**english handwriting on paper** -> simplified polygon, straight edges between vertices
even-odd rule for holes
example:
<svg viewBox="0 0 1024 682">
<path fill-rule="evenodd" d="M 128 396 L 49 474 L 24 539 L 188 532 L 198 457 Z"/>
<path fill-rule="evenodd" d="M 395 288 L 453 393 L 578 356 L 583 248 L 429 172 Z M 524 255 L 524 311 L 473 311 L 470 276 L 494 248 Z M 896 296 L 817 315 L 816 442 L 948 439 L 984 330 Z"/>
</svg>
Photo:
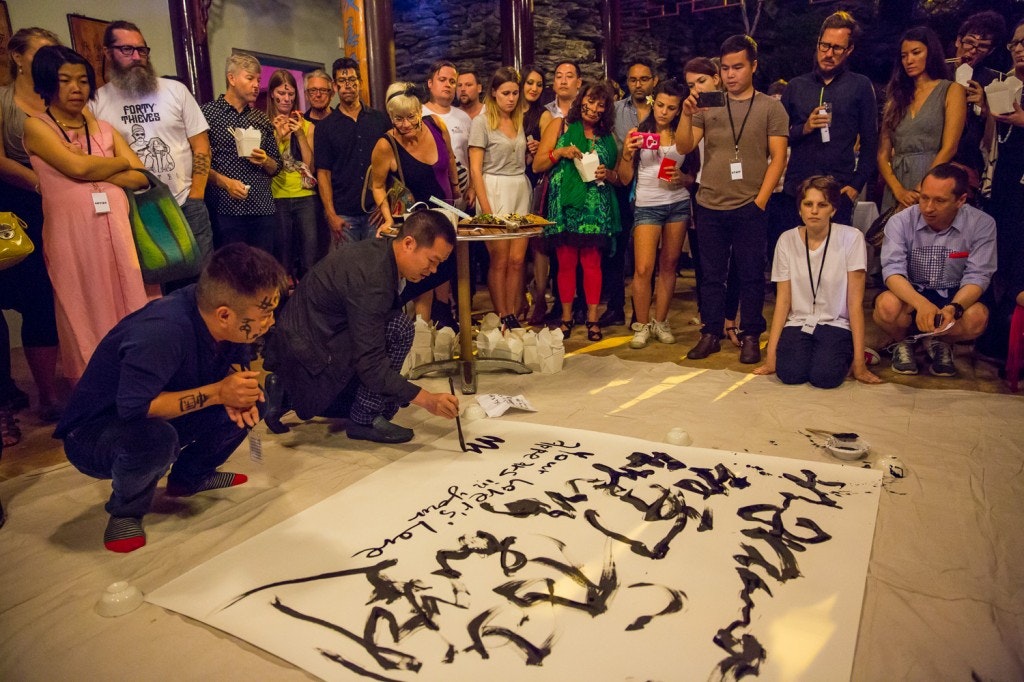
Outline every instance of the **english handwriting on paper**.
<svg viewBox="0 0 1024 682">
<path fill-rule="evenodd" d="M 392 537 L 385 539 L 380 546 L 369 548 L 365 548 L 354 553 L 352 556 L 364 555 L 368 558 L 376 558 L 381 556 L 388 547 L 393 545 L 402 540 L 409 540 L 414 536 L 414 532 L 419 526 L 432 533 L 438 532 L 424 521 L 420 521 L 409 527 Z"/>
</svg>

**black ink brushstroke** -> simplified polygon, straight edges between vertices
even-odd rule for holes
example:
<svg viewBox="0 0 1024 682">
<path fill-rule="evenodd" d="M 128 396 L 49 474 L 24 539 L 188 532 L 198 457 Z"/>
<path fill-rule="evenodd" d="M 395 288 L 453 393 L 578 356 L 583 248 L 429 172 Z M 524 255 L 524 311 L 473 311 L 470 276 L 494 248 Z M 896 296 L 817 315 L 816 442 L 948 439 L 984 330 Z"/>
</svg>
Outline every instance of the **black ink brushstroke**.
<svg viewBox="0 0 1024 682">
<path fill-rule="evenodd" d="M 494 592 L 502 596 L 515 605 L 526 608 L 540 603 L 544 603 L 576 609 L 595 617 L 607 610 L 607 604 L 618 588 L 618 580 L 617 573 L 609 545 L 600 578 L 596 583 L 586 576 L 581 567 L 569 564 L 546 557 L 535 557 L 530 561 L 553 568 L 586 590 L 586 601 L 582 602 L 557 595 L 554 590 L 559 581 L 549 578 L 538 580 L 511 581 L 494 588 Z M 518 590 L 541 581 L 546 587 L 546 592 L 526 592 L 520 595 Z"/>
<path fill-rule="evenodd" d="M 502 570 L 505 576 L 510 576 L 526 565 L 527 559 L 524 554 L 511 548 L 516 540 L 516 536 L 509 536 L 499 541 L 494 535 L 481 530 L 474 535 L 485 543 L 482 547 L 471 546 L 464 536 L 459 539 L 460 547 L 454 550 L 438 550 L 435 555 L 435 559 L 440 568 L 431 573 L 452 579 L 458 579 L 463 574 L 451 566 L 451 561 L 462 561 L 474 555 L 490 556 L 499 552 Z"/>
<path fill-rule="evenodd" d="M 631 455 L 627 456 L 628 466 L 632 467 L 649 466 L 657 468 L 663 468 L 669 471 L 674 471 L 687 468 L 685 464 L 665 453 L 656 451 L 649 453 L 634 451 Z"/>
<path fill-rule="evenodd" d="M 762 664 L 767 658 L 767 653 L 756 637 L 748 633 L 736 637 L 736 630 L 750 626 L 754 604 L 752 596 L 755 591 L 763 589 L 771 598 L 772 592 L 765 580 L 750 568 L 761 567 L 768 576 L 781 583 L 801 576 L 795 553 L 805 551 L 807 544 L 820 544 L 832 538 L 814 520 L 804 517 L 796 517 L 793 526 L 812 530 L 809 537 L 801 537 L 787 529 L 783 517 L 795 501 L 800 501 L 819 506 L 842 509 L 830 495 L 841 493 L 846 484 L 836 481 L 819 481 L 815 472 L 803 468 L 801 477 L 786 472 L 783 477 L 814 496 L 809 497 L 785 491 L 779 493 L 783 500 L 781 505 L 762 504 L 748 505 L 737 510 L 737 516 L 760 525 L 740 531 L 743 535 L 754 540 L 761 540 L 777 554 L 778 566 L 772 563 L 753 545 L 742 543 L 743 554 L 734 555 L 742 585 L 740 597 L 744 604 L 740 619 L 734 621 L 727 627 L 719 630 L 713 641 L 729 655 L 716 667 L 722 679 L 737 680 L 749 675 L 758 675 Z M 771 513 L 768 518 L 760 517 L 765 512 Z M 819 486 L 837 490 L 821 490 Z"/>
<path fill-rule="evenodd" d="M 402 682 L 399 680 L 383 676 L 363 668 L 338 654 L 321 649 L 316 649 L 321 655 L 330 660 L 361 676 L 381 682 Z"/>
<path fill-rule="evenodd" d="M 374 597 L 371 601 L 383 600 L 390 604 L 401 596 L 401 592 L 395 588 L 393 583 L 382 576 L 384 570 L 397 564 L 397 559 L 387 559 L 371 566 L 335 571 L 297 578 L 273 582 L 249 590 L 236 597 L 220 610 L 225 610 L 245 598 L 262 591 L 278 587 L 362 574 L 366 576 L 367 581 L 374 587 Z"/>
<path fill-rule="evenodd" d="M 543 661 L 551 652 L 551 646 L 554 640 L 554 635 L 549 636 L 540 647 L 520 635 L 504 627 L 489 626 L 485 623 L 496 615 L 496 609 L 488 609 L 476 617 L 468 624 L 467 629 L 473 644 L 466 648 L 465 652 L 475 651 L 484 659 L 489 659 L 490 656 L 483 642 L 483 637 L 500 637 L 519 648 L 526 655 L 525 664 L 539 667 Z"/>
<path fill-rule="evenodd" d="M 694 467 L 689 470 L 703 480 L 685 479 L 678 481 L 673 485 L 687 491 L 701 495 L 705 500 L 714 495 L 728 495 L 726 485 L 735 489 L 745 489 L 751 485 L 746 477 L 737 476 L 727 467 L 720 462 L 712 469 L 700 467 Z"/>
<path fill-rule="evenodd" d="M 505 443 L 504 439 L 496 436 L 480 436 L 474 439 L 475 442 L 466 442 L 466 452 L 473 452 L 479 455 L 485 449 L 492 450 L 499 449 L 499 443 Z"/>
<path fill-rule="evenodd" d="M 271 605 L 284 614 L 299 620 L 315 624 L 342 635 L 361 645 L 382 669 L 389 670 L 410 670 L 417 673 L 422 666 L 421 662 L 413 656 L 387 647 L 380 647 L 373 639 L 374 633 L 366 633 L 363 638 L 337 624 L 300 612 L 285 605 L 279 599 L 275 598 Z"/>
<path fill-rule="evenodd" d="M 650 488 L 661 491 L 658 499 L 651 503 L 646 502 L 629 491 L 625 491 L 615 496 L 644 514 L 644 520 L 648 522 L 675 520 L 666 534 L 652 547 L 639 540 L 635 540 L 624 534 L 605 527 L 599 520 L 600 514 L 594 509 L 585 510 L 584 517 L 590 525 L 608 537 L 629 546 L 632 552 L 644 558 L 663 559 L 668 553 L 672 540 L 685 529 L 689 519 L 702 519 L 698 531 L 708 529 L 700 512 L 686 503 L 683 495 L 669 490 L 659 485 L 654 485 Z"/>
<path fill-rule="evenodd" d="M 668 592 L 671 598 L 669 604 L 663 609 L 657 613 L 652 615 L 644 615 L 639 617 L 632 623 L 625 628 L 626 631 L 634 631 L 642 629 L 656 617 L 668 615 L 682 611 L 684 603 L 684 598 L 688 597 L 683 591 L 649 583 L 636 583 L 628 586 L 629 588 L 648 587 L 660 587 Z"/>
<path fill-rule="evenodd" d="M 509 516 L 520 519 L 541 516 L 546 516 L 552 518 L 566 517 L 575 518 L 575 514 L 557 509 L 552 509 L 550 505 L 533 498 L 528 498 L 505 503 L 506 511 L 499 511 L 492 504 L 485 502 L 480 504 L 480 508 L 490 513 Z"/>
</svg>

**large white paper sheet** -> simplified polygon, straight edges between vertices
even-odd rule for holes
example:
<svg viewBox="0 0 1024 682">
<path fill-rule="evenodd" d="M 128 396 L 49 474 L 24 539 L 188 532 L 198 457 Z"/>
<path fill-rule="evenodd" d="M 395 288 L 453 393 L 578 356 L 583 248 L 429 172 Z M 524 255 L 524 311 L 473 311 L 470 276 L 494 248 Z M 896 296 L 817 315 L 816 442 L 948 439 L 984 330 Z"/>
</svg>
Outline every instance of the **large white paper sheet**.
<svg viewBox="0 0 1024 682">
<path fill-rule="evenodd" d="M 466 425 L 466 438 L 474 452 L 461 452 L 454 434 L 436 441 L 150 593 L 148 600 L 240 637 L 326 680 L 670 680 L 695 679 L 838 680 L 850 677 L 880 487 L 880 473 L 862 468 L 671 445 L 589 431 L 487 420 Z"/>
</svg>

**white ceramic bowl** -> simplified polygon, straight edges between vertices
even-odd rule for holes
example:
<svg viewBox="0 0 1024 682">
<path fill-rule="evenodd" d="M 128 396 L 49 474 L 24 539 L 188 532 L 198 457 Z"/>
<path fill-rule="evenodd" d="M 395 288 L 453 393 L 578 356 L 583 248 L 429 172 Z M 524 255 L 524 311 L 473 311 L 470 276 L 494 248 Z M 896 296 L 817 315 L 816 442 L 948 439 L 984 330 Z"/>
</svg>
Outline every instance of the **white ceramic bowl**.
<svg viewBox="0 0 1024 682">
<path fill-rule="evenodd" d="M 143 593 L 134 586 L 125 581 L 118 581 L 108 586 L 106 590 L 101 596 L 95 607 L 98 614 L 105 617 L 115 617 L 127 614 L 134 610 L 143 603 Z"/>
<path fill-rule="evenodd" d="M 834 456 L 845 461 L 853 461 L 861 459 L 869 452 L 870 448 L 869 444 L 862 439 L 858 438 L 852 441 L 846 441 L 838 440 L 833 436 L 828 439 L 825 446 L 828 451 Z"/>
</svg>

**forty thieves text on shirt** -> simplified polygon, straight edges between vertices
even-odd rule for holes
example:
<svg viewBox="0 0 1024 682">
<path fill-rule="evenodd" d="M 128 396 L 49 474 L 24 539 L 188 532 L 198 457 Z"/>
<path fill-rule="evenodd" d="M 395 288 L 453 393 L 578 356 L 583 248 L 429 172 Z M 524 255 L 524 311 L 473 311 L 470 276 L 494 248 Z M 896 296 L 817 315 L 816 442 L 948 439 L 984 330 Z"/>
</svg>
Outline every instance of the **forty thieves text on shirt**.
<svg viewBox="0 0 1024 682">
<path fill-rule="evenodd" d="M 131 96 L 109 83 L 98 89 L 92 109 L 97 118 L 107 121 L 121 134 L 147 168 L 169 186 L 179 205 L 184 203 L 191 188 L 192 176 L 192 153 L 188 138 L 208 130 L 209 126 L 193 96 L 182 83 L 159 77 L 157 90 L 153 93 Z"/>
</svg>

